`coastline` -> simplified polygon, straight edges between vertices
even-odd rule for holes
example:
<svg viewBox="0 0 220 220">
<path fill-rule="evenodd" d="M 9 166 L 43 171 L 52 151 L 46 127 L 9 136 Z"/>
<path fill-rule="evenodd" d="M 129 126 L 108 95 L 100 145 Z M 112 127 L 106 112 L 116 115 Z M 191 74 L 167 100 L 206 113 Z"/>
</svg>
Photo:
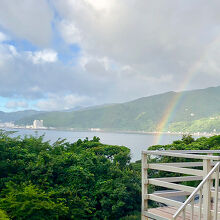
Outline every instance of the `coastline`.
<svg viewBox="0 0 220 220">
<path fill-rule="evenodd" d="M 163 135 L 189 135 L 189 134 L 193 136 L 204 136 L 208 137 L 218 135 L 220 135 L 220 133 L 214 132 L 213 133 L 207 132 L 171 132 L 149 131 L 144 131 L 126 130 L 117 130 L 93 128 L 89 129 L 84 129 L 68 128 L 64 128 L 46 127 L 32 128 L 28 128 L 24 126 L 18 126 L 10 127 L 4 126 L 6 127 L 0 127 L 0 130 L 8 129 L 17 130 L 15 129 L 30 130 L 52 130 L 61 131 L 80 132 L 94 132 L 113 133 L 132 134 L 151 135 L 158 135 L 156 136 Z"/>
</svg>

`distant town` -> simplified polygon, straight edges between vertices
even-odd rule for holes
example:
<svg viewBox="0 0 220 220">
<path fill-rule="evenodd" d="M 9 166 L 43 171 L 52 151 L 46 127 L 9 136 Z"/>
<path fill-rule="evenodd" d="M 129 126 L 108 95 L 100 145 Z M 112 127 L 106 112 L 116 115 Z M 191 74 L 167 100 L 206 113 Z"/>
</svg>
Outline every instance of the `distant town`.
<svg viewBox="0 0 220 220">
<path fill-rule="evenodd" d="M 3 128 L 12 129 L 23 129 L 42 130 L 64 130 L 75 131 L 79 131 L 79 129 L 74 128 L 66 128 L 60 129 L 53 127 L 48 127 L 44 126 L 43 121 L 44 120 L 34 120 L 32 125 L 26 125 L 24 126 L 20 125 L 16 125 L 12 122 L 8 122 L 0 123 L 0 129 L 5 129 Z M 157 135 L 160 134 L 179 135 L 189 134 L 189 132 L 180 132 L 182 131 L 177 132 L 173 132 L 167 131 L 168 132 L 151 131 L 153 132 L 148 131 L 144 131 L 120 130 L 112 131 L 114 130 L 107 130 L 99 128 L 90 128 L 88 129 L 80 129 L 80 130 L 84 131 L 99 132 L 107 132 L 126 133 L 146 134 L 153 134 Z M 190 133 L 191 135 L 196 136 L 207 136 L 220 135 L 220 133 L 219 133 L 214 130 L 212 131 L 214 132 L 196 132 Z"/>
<path fill-rule="evenodd" d="M 9 128 L 16 129 L 14 128 L 23 129 L 54 129 L 56 128 L 49 127 L 45 127 L 43 124 L 43 120 L 34 120 L 32 125 L 28 125 L 24 126 L 16 125 L 12 122 L 10 122 L 0 123 L 0 128 Z"/>
</svg>

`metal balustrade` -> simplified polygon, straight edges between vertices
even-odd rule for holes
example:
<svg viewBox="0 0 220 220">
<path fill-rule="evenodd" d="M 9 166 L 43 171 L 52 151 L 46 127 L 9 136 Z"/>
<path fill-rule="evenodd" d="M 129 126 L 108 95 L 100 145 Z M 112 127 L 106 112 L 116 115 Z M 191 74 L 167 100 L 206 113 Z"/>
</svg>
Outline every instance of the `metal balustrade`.
<svg viewBox="0 0 220 220">
<path fill-rule="evenodd" d="M 219 202 L 220 195 L 219 188 L 219 176 L 220 156 L 213 156 L 213 154 L 220 154 L 220 150 L 200 151 L 167 151 L 143 151 L 142 154 L 142 219 L 169 220 L 167 219 L 180 220 L 210 220 L 214 219 L 215 220 L 220 219 Z M 153 156 L 156 157 L 161 157 L 165 156 L 183 158 L 193 159 L 193 162 L 169 163 L 149 163 L 148 159 Z M 182 176 L 174 177 L 152 178 L 148 175 L 148 170 L 151 169 L 182 174 Z M 150 194 L 148 192 L 148 185 L 153 185 L 165 188 L 171 189 L 174 191 L 157 192 Z M 157 208 L 148 208 L 148 200 L 152 200 L 165 205 L 165 207 Z M 191 181 L 201 181 L 197 187 L 193 187 L 179 184 L 184 181 L 184 182 Z M 189 196 L 183 203 L 172 198 L 176 196 Z M 195 201 L 196 197 L 200 200 L 197 204 Z M 196 163 L 194 159 L 200 160 Z M 194 169 L 200 167 L 203 169 Z M 212 187 L 215 179 L 215 185 Z"/>
</svg>

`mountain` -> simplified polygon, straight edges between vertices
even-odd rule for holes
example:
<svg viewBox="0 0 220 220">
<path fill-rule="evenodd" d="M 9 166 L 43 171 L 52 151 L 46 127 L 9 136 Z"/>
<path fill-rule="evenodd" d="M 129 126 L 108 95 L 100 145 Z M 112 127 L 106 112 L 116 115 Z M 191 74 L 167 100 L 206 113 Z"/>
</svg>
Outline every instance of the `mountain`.
<svg viewBox="0 0 220 220">
<path fill-rule="evenodd" d="M 40 113 L 44 113 L 40 111 L 30 110 L 23 110 L 25 111 L 10 112 L 6 112 L 0 111 L 0 123 L 9 122 L 14 122 L 21 119 L 25 117 L 29 117 L 40 114 Z"/>
<path fill-rule="evenodd" d="M 164 127 L 164 131 L 179 129 L 181 128 L 181 124 L 187 127 L 192 126 L 192 123 L 197 120 L 205 120 L 205 118 L 214 117 L 218 117 L 220 114 L 220 87 L 212 87 L 204 89 L 179 92 L 169 92 L 161 94 L 140 98 L 129 102 L 123 103 L 100 106 L 96 106 L 95 108 L 82 109 L 77 111 L 69 112 L 49 112 L 28 116 L 16 121 L 17 124 L 21 125 L 32 124 L 34 119 L 44 119 L 44 125 L 53 127 L 62 128 L 88 129 L 93 128 L 98 128 L 106 130 L 110 130 L 155 131 L 166 113 L 166 112 L 170 113 L 168 124 Z M 169 111 L 170 107 L 174 110 Z"/>
<path fill-rule="evenodd" d="M 63 110 L 63 112 L 70 112 L 80 110 L 86 107 L 80 106 L 76 106 L 76 107 L 68 109 Z"/>
<path fill-rule="evenodd" d="M 115 104 L 110 103 L 112 104 L 104 104 L 100 105 L 88 106 L 77 106 L 73 108 L 71 108 L 60 112 L 70 112 L 82 110 L 89 110 L 98 108 L 103 107 L 114 105 Z"/>
<path fill-rule="evenodd" d="M 190 132 L 188 133 L 197 132 L 220 132 L 220 113 L 219 115 L 211 117 L 202 118 L 197 120 L 190 121 L 186 121 L 176 122 L 169 124 L 168 130 L 171 132 Z"/>
</svg>

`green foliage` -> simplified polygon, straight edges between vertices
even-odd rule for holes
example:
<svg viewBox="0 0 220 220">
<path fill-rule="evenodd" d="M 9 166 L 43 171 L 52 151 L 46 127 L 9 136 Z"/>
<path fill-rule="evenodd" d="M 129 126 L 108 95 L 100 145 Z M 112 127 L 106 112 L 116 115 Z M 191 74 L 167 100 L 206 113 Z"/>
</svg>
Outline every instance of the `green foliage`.
<svg viewBox="0 0 220 220">
<path fill-rule="evenodd" d="M 6 213 L 4 213 L 6 212 L 0 209 L 0 219 L 3 220 L 9 220 L 9 219 Z"/>
<path fill-rule="evenodd" d="M 5 210 L 9 213 L 10 217 L 14 219 L 31 219 L 40 220 L 45 218 L 45 214 L 47 217 L 47 219 L 57 219 L 61 216 L 65 216 L 68 212 L 68 208 L 64 204 L 65 199 L 54 199 L 53 196 L 55 193 L 51 191 L 48 193 L 31 184 L 32 183 L 27 183 L 19 185 L 9 182 L 6 186 L 1 195 L 0 204 L 1 208 Z"/>
<path fill-rule="evenodd" d="M 141 218 L 141 212 L 134 212 L 134 213 L 128 216 L 123 217 L 119 220 L 140 220 Z"/>
<path fill-rule="evenodd" d="M 136 211 L 140 211 L 141 202 L 140 169 L 135 167 L 130 161 L 130 150 L 122 146 L 112 146 L 101 144 L 99 137 L 94 137 L 93 140 L 79 140 L 74 143 L 69 143 L 59 138 L 52 146 L 49 142 L 43 142 L 43 136 L 38 137 L 28 136 L 23 138 L 19 137 L 11 138 L 8 133 L 0 132 L 0 208 L 6 212 L 11 219 L 98 219 L 118 219 Z"/>
<path fill-rule="evenodd" d="M 213 115 L 215 116 L 205 118 L 201 118 L 196 120 L 188 121 L 183 121 L 171 123 L 168 128 L 169 131 L 174 132 L 180 132 L 178 131 L 185 132 L 211 132 L 215 133 L 216 132 L 220 132 L 220 115 Z"/>
<path fill-rule="evenodd" d="M 182 137 L 182 140 L 184 144 L 188 145 L 194 142 L 195 141 L 193 137 L 191 137 L 193 136 L 189 134 L 189 135 L 184 134 Z"/>
</svg>

